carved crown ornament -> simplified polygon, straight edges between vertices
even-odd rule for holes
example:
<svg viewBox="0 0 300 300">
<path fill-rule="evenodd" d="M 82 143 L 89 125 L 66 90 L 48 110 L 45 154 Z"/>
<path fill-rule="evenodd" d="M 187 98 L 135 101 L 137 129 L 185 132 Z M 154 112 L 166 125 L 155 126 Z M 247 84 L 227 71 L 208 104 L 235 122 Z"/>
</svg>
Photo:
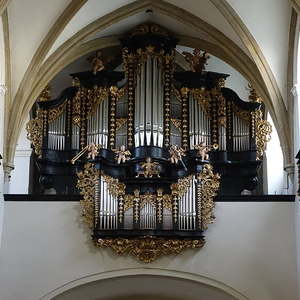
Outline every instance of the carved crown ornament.
<svg viewBox="0 0 300 300">
<path fill-rule="evenodd" d="M 177 41 L 168 31 L 155 24 L 142 24 L 121 40 L 122 48 L 118 54 L 119 60 L 107 57 L 108 52 L 104 49 L 91 54 L 88 60 L 91 64 L 90 70 L 71 74 L 74 84 L 65 89 L 57 99 L 51 99 L 48 86 L 41 94 L 35 106 L 35 117 L 27 124 L 28 136 L 33 145 L 40 184 L 39 191 L 54 189 L 57 194 L 81 193 L 81 207 L 83 219 L 92 232 L 92 239 L 97 247 L 111 249 L 121 255 L 131 255 L 148 264 L 161 256 L 177 254 L 186 249 L 199 249 L 205 245 L 204 233 L 214 220 L 214 197 L 218 194 L 240 193 L 245 189 L 253 190 L 257 181 L 257 174 L 271 129 L 263 116 L 263 105 L 253 89 L 250 93 L 250 101 L 244 101 L 231 89 L 226 87 L 227 74 L 206 71 L 205 66 L 209 60 L 209 54 L 196 48 L 192 53 L 183 53 L 190 65 L 190 71 L 181 71 L 177 68 L 174 54 Z M 114 64 L 122 58 L 121 71 L 116 71 Z M 235 186 L 228 186 L 228 180 L 234 178 Z"/>
</svg>

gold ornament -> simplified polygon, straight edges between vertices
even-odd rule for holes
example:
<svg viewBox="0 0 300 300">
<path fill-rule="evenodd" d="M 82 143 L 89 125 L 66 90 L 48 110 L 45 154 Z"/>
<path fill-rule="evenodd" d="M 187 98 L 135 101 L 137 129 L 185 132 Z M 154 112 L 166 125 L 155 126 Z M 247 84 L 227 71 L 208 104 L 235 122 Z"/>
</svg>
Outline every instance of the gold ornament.
<svg viewBox="0 0 300 300">
<path fill-rule="evenodd" d="M 181 119 L 171 119 L 172 124 L 180 131 L 182 130 L 182 123 Z"/>
<path fill-rule="evenodd" d="M 203 52 L 199 49 L 194 49 L 192 54 L 188 52 L 184 52 L 182 53 L 185 58 L 185 59 L 190 65 L 192 72 L 199 72 L 201 73 L 204 69 L 205 71 L 205 66 L 207 63 L 207 59 L 210 57 L 207 52 L 203 51 Z"/>
<path fill-rule="evenodd" d="M 147 157 L 145 162 L 141 163 L 140 162 L 140 166 L 141 170 L 137 172 L 136 178 L 140 177 L 140 175 L 142 175 L 146 178 L 152 178 L 153 176 L 160 177 L 159 163 L 155 162 L 152 162 L 152 161 L 151 157 Z"/>
<path fill-rule="evenodd" d="M 198 199 L 200 199 L 199 204 L 201 203 L 200 207 L 198 207 L 198 213 L 201 217 L 198 221 L 202 221 L 201 228 L 203 230 L 207 229 L 209 224 L 213 222 L 215 218 L 213 212 L 215 205 L 214 198 L 217 194 L 220 184 L 220 174 L 214 174 L 212 165 L 208 164 L 205 164 L 201 172 L 197 176 L 198 185 L 197 192 Z"/>
<path fill-rule="evenodd" d="M 129 254 L 134 256 L 141 261 L 148 263 L 152 262 L 158 258 L 163 255 L 179 254 L 181 252 L 186 249 L 191 249 L 202 248 L 205 243 L 204 239 L 176 239 L 158 238 L 150 236 L 145 236 L 147 237 L 132 239 L 119 238 L 113 239 L 99 239 L 95 241 L 96 245 L 99 247 L 106 247 L 110 248 L 120 255 Z"/>
<path fill-rule="evenodd" d="M 255 121 L 256 139 L 257 155 L 257 159 L 261 159 L 266 149 L 267 144 L 271 139 L 272 128 L 271 124 L 267 121 L 263 119 L 263 115 L 261 110 L 255 110 L 257 111 L 253 112 Z"/>
<path fill-rule="evenodd" d="M 54 121 L 65 111 L 65 106 L 66 108 L 67 101 L 65 101 L 65 102 L 58 106 L 58 107 L 51 109 L 48 110 L 48 123 L 50 123 Z"/>
<path fill-rule="evenodd" d="M 94 217 L 95 201 L 94 203 L 96 183 L 99 179 L 100 171 L 95 168 L 94 164 L 90 163 L 86 163 L 84 167 L 83 171 L 77 173 L 78 179 L 77 186 L 80 190 L 80 194 L 83 196 L 83 200 L 80 201 L 82 212 L 82 216 L 85 223 L 92 229 L 94 226 Z"/>
<path fill-rule="evenodd" d="M 45 102 L 50 100 L 51 98 L 51 94 L 50 96 L 51 90 L 51 89 L 50 85 L 47 85 L 43 90 L 39 96 L 38 97 L 36 101 L 39 102 Z"/>
<path fill-rule="evenodd" d="M 29 121 L 26 125 L 27 134 L 27 138 L 30 140 L 33 145 L 34 150 L 36 154 L 37 154 L 40 158 L 42 154 L 41 147 L 42 149 L 43 135 L 43 111 L 41 110 L 37 110 L 37 117 Z"/>
<path fill-rule="evenodd" d="M 116 118 L 116 131 L 117 131 L 123 127 L 127 122 L 127 118 Z"/>
</svg>

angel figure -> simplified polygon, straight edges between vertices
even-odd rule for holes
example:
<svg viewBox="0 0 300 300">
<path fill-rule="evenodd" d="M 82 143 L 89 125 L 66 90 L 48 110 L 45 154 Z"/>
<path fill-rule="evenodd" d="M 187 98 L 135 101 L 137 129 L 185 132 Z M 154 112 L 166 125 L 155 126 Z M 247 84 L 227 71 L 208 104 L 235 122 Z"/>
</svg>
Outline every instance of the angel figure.
<svg viewBox="0 0 300 300">
<path fill-rule="evenodd" d="M 185 152 L 183 148 L 179 147 L 176 145 L 172 145 L 170 148 L 169 152 L 170 154 L 170 159 L 172 164 L 178 164 L 179 161 L 183 162 L 182 161 L 182 156 L 185 156 Z"/>
<path fill-rule="evenodd" d="M 117 164 L 125 163 L 126 161 L 130 159 L 131 153 L 129 150 L 126 150 L 125 145 L 121 145 L 120 148 L 120 150 L 113 150 L 116 154 L 115 160 L 117 161 Z"/>
<path fill-rule="evenodd" d="M 96 143 L 92 143 L 88 145 L 87 148 L 88 155 L 87 156 L 88 159 L 93 159 L 93 161 L 98 154 L 99 145 L 94 144 Z"/>
<path fill-rule="evenodd" d="M 204 51 L 202 54 L 200 49 L 194 49 L 193 54 L 184 51 L 183 53 L 182 53 L 185 58 L 185 60 L 189 63 L 190 67 L 193 72 L 197 72 L 201 73 L 205 68 L 206 62 L 209 57 L 210 57 L 208 53 Z"/>
<path fill-rule="evenodd" d="M 209 156 L 208 154 L 209 150 L 210 150 L 208 146 L 206 146 L 205 142 L 202 141 L 199 145 L 195 145 L 194 148 L 198 150 L 198 154 L 201 158 L 202 162 L 204 160 L 209 160 Z"/>
<path fill-rule="evenodd" d="M 152 178 L 154 174 L 155 175 L 159 178 L 160 178 L 159 172 L 160 174 L 159 167 L 159 163 L 155 162 L 152 162 L 152 161 L 151 157 L 147 157 L 145 162 L 141 163 L 140 166 L 142 170 L 137 172 L 136 178 L 137 178 L 141 175 L 142 175 L 146 178 Z"/>
<path fill-rule="evenodd" d="M 102 51 L 98 50 L 95 55 L 96 56 L 92 56 L 87 59 L 92 65 L 92 70 L 94 75 L 98 74 L 96 73 L 98 72 L 102 72 L 100 71 L 104 70 L 106 64 L 110 62 L 113 59 L 109 58 L 105 60 L 104 59 L 102 53 Z"/>
</svg>

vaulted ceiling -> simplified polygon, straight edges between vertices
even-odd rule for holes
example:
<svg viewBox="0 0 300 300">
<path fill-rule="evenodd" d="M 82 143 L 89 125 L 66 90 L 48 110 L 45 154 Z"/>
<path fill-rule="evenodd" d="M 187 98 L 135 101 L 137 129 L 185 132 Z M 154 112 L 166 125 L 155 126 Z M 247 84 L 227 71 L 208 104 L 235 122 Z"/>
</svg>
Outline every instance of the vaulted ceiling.
<svg viewBox="0 0 300 300">
<path fill-rule="evenodd" d="M 292 150 L 291 133 L 288 122 L 289 95 L 288 70 L 290 63 L 288 54 L 295 36 L 289 37 L 291 24 L 297 24 L 291 22 L 292 6 L 296 7 L 298 1 L 278 0 L 254 0 L 250 1 L 230 0 L 166 0 L 162 1 L 152 0 L 87 0 L 25 0 L 1 0 L 0 5 L 3 19 L 6 47 L 6 84 L 9 89 L 6 102 L 7 128 L 7 142 L 6 161 L 13 163 L 14 150 L 20 130 L 36 97 L 47 83 L 62 69 L 77 58 L 94 49 L 113 46 L 118 42 L 116 37 L 124 33 L 136 25 L 148 21 L 157 23 L 174 32 L 180 39 L 182 45 L 203 48 L 231 65 L 253 84 L 265 100 L 279 132 L 281 143 L 283 147 L 286 163 L 291 162 Z"/>
</svg>

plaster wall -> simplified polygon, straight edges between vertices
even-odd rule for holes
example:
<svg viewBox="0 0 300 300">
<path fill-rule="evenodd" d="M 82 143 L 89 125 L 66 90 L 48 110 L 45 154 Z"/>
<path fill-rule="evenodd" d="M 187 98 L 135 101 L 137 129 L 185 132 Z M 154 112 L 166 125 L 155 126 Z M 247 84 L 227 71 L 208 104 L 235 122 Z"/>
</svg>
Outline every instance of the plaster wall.
<svg viewBox="0 0 300 300">
<path fill-rule="evenodd" d="M 11 176 L 9 184 L 9 194 L 28 194 L 29 174 L 29 170 L 30 158 L 32 150 L 31 147 L 30 142 L 27 138 L 27 132 L 25 128 L 26 123 L 29 121 L 29 117 L 25 123 L 24 127 L 22 129 L 19 137 L 17 146 L 15 154 L 14 165 L 14 170 L 10 173 Z"/>
<path fill-rule="evenodd" d="M 291 8 L 290 1 L 282 0 L 254 0 L 250 1 L 228 0 L 227 1 L 240 17 L 260 47 L 274 75 L 284 100 L 286 101 L 287 95 L 287 88 L 286 79 L 288 59 L 289 30 L 291 14 Z"/>
<path fill-rule="evenodd" d="M 108 0 L 102 0 L 101 3 L 96 0 L 89 0 L 80 10 L 69 23 L 54 44 L 48 54 L 48 57 L 52 53 L 70 37 L 90 23 L 102 16 L 115 10 L 120 7 L 133 2 L 132 0 L 114 0 L 113 2 Z M 243 44 L 229 24 L 218 10 L 213 5 L 209 0 L 200 0 L 196 1 L 192 0 L 186 0 L 183 2 L 179 0 L 169 0 L 168 2 L 181 8 L 199 17 L 210 24 L 214 26 L 230 38 L 247 53 L 247 49 Z M 155 11 L 153 13 L 155 16 Z"/>
<path fill-rule="evenodd" d="M 206 70 L 209 71 L 228 74 L 230 75 L 226 80 L 225 86 L 229 88 L 230 88 L 237 93 L 240 98 L 244 101 L 248 101 L 249 99 L 249 94 L 248 81 L 237 71 L 229 65 L 215 56 L 211 56 L 211 57 L 208 61 L 208 65 L 206 66 Z"/>
<path fill-rule="evenodd" d="M 177 256 L 169 256 L 163 257 L 150 264 L 145 264 L 127 256 L 118 256 L 109 249 L 98 249 L 91 244 L 90 233 L 80 219 L 79 203 L 71 202 L 7 202 L 4 220 L 3 245 L 0 254 L 0 289 L 1 299 L 10 300 L 35 300 L 47 295 L 55 289 L 72 281 L 95 274 L 100 274 L 112 271 L 127 270 L 133 268 L 142 268 L 146 270 L 172 270 L 201 275 L 223 283 L 233 288 L 252 300 L 296 300 L 296 252 L 294 203 L 217 203 L 216 210 L 216 222 L 210 226 L 206 234 L 207 243 L 202 250 L 188 250 Z"/>
<path fill-rule="evenodd" d="M 59 16 L 71 1 L 72 0 L 55 0 L 47 1 L 25 0 L 27 1 L 19 0 L 12 0 L 9 4 L 8 9 L 10 44 L 12 71 L 12 97 L 14 97 L 21 81 L 29 64 L 40 44 Z"/>
<path fill-rule="evenodd" d="M 287 179 L 284 173 L 284 167 L 282 150 L 277 132 L 274 124 L 269 113 L 266 120 L 271 124 L 272 128 L 271 139 L 267 145 L 266 155 L 267 171 L 268 179 L 267 194 L 288 194 Z"/>
<path fill-rule="evenodd" d="M 101 3 L 97 0 L 88 0 L 82 7 L 75 15 L 57 39 L 51 48 L 47 56 L 51 55 L 54 51 L 77 32 L 92 22 L 105 15 L 119 8 L 124 5 L 134 2 L 134 0 L 116 0 L 112 1 L 108 0 L 101 0 Z"/>
</svg>

